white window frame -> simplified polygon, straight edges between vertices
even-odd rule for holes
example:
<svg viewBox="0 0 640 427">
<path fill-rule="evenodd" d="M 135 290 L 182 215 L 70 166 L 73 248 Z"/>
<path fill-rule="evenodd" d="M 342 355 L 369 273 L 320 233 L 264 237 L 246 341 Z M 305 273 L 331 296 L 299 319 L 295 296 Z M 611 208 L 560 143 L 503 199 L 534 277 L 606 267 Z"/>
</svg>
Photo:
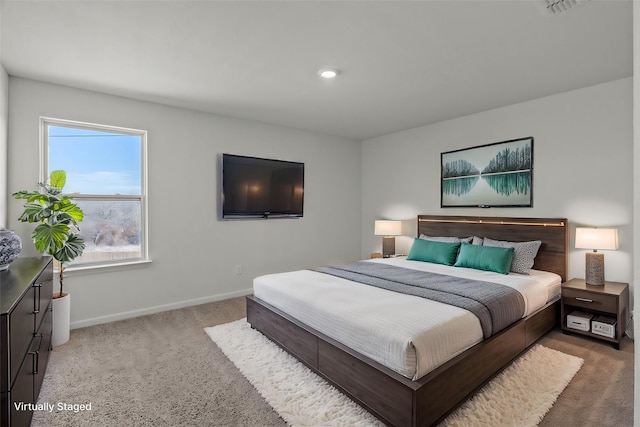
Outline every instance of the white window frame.
<svg viewBox="0 0 640 427">
<path fill-rule="evenodd" d="M 135 200 L 140 202 L 141 214 L 141 256 L 137 258 L 108 261 L 98 261 L 94 263 L 86 263 L 65 267 L 65 272 L 111 267 L 118 267 L 151 262 L 148 255 L 148 210 L 147 143 L 147 131 L 143 130 L 62 119 L 41 116 L 39 129 L 40 153 L 39 182 L 47 182 L 49 174 L 48 159 L 49 158 L 48 129 L 49 125 L 127 134 L 141 137 L 141 195 L 107 195 L 91 194 L 73 195 L 74 199 L 79 200 Z"/>
</svg>

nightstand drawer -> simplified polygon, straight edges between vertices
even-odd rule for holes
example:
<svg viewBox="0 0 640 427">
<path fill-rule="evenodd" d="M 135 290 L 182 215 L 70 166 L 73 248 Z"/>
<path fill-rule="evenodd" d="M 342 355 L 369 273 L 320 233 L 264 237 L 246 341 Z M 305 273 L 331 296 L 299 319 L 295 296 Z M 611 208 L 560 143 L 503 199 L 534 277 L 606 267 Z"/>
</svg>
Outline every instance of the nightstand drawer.
<svg viewBox="0 0 640 427">
<path fill-rule="evenodd" d="M 600 311 L 613 313 L 617 313 L 617 297 L 614 295 L 607 295 L 588 292 L 577 290 L 562 288 L 562 294 L 563 304 Z"/>
</svg>

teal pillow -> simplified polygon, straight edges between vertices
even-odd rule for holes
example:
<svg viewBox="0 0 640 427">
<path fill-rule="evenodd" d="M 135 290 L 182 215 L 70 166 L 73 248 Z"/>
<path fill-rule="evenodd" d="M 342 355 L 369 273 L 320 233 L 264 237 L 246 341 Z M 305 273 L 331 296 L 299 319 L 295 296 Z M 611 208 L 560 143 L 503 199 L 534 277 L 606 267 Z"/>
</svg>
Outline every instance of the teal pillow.
<svg viewBox="0 0 640 427">
<path fill-rule="evenodd" d="M 459 254 L 454 266 L 458 267 L 462 267 L 495 272 L 503 274 L 509 274 L 511 264 L 514 254 L 514 248 L 472 245 L 463 243 L 460 249 Z"/>
<path fill-rule="evenodd" d="M 456 260 L 460 243 L 431 241 L 417 238 L 416 237 L 407 257 L 408 260 L 412 260 L 428 262 L 453 266 Z"/>
</svg>

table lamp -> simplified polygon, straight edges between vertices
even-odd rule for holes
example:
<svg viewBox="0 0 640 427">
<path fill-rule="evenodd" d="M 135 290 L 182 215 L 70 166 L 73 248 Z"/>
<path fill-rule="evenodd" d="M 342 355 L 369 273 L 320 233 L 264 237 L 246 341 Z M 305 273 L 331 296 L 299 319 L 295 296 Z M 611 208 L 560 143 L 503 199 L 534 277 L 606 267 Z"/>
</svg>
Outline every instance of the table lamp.
<svg viewBox="0 0 640 427">
<path fill-rule="evenodd" d="M 383 257 L 387 258 L 395 254 L 395 237 L 393 236 L 401 235 L 402 227 L 402 222 L 394 220 L 376 220 L 375 225 L 374 234 L 383 236 Z"/>
<path fill-rule="evenodd" d="M 618 250 L 618 238 L 617 229 L 611 228 L 590 228 L 576 227 L 576 236 L 575 247 L 579 249 L 592 249 L 594 252 L 587 252 L 586 255 L 585 281 L 587 285 L 593 285 L 600 286 L 604 285 L 605 280 L 604 273 L 604 254 L 597 252 L 598 249 L 603 250 Z"/>
</svg>

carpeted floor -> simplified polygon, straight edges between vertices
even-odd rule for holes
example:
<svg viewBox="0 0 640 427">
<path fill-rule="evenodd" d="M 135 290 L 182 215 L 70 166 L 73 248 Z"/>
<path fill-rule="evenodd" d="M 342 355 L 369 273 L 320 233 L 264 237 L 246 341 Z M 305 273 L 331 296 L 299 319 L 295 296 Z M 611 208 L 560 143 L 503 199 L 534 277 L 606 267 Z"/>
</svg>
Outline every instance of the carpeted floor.
<svg viewBox="0 0 640 427">
<path fill-rule="evenodd" d="M 554 406 L 539 425 L 544 427 L 603 426 L 633 426 L 634 394 L 634 342 L 627 337 L 623 340 L 620 350 L 616 350 L 612 345 L 593 339 L 586 338 L 576 335 L 565 335 L 558 329 L 549 333 L 538 342 L 543 345 L 584 359 L 584 364 L 561 395 Z"/>
<path fill-rule="evenodd" d="M 91 410 L 59 410 L 35 412 L 32 426 L 201 426 L 281 426 L 286 425 L 205 333 L 203 328 L 245 318 L 244 298 L 237 298 L 71 331 L 71 341 L 53 350 L 39 402 L 78 404 L 91 404 Z M 577 356 L 586 361 L 542 422 L 540 426 L 633 426 L 633 343 L 627 338 L 619 351 L 604 343 L 553 331 L 539 342 L 544 346 Z"/>
</svg>

